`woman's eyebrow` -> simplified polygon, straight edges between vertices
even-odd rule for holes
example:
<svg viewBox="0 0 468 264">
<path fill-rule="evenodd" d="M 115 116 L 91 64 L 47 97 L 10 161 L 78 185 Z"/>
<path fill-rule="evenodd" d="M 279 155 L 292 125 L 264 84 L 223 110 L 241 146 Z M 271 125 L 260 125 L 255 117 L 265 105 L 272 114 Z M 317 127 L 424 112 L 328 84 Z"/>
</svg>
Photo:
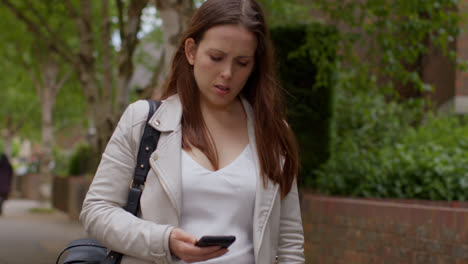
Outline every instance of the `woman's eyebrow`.
<svg viewBox="0 0 468 264">
<path fill-rule="evenodd" d="M 218 49 L 213 48 L 209 48 L 208 50 L 209 52 L 213 52 L 222 53 L 224 55 L 227 53 L 223 51 Z M 236 56 L 236 58 L 253 58 L 254 56 L 243 55 L 241 56 Z"/>
<path fill-rule="evenodd" d="M 245 59 L 243 58 L 247 59 L 255 57 L 253 56 L 237 56 L 237 58 L 240 58 Z"/>
<path fill-rule="evenodd" d="M 211 48 L 207 50 L 209 51 L 216 52 L 224 54 L 226 53 L 224 51 L 212 48 Z"/>
</svg>

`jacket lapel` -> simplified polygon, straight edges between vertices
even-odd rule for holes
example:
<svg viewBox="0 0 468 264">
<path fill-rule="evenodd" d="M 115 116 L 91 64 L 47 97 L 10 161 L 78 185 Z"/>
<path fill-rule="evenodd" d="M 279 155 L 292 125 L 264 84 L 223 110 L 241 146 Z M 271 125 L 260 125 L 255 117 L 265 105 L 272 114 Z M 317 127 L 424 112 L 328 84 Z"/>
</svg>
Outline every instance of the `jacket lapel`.
<svg viewBox="0 0 468 264">
<path fill-rule="evenodd" d="M 181 150 L 173 147 L 181 144 L 181 135 L 180 131 L 175 131 L 168 135 L 160 138 L 160 144 L 161 144 L 151 156 L 152 167 L 154 170 L 163 188 L 166 192 L 180 219 L 182 200 L 182 189 L 180 161 Z"/>
<path fill-rule="evenodd" d="M 168 196 L 177 213 L 179 220 L 181 215 L 182 195 L 181 162 L 180 163 L 182 140 L 181 127 L 180 125 L 182 113 L 182 107 L 179 99 L 177 95 L 170 97 L 164 101 L 150 120 L 150 125 L 161 132 L 161 134 L 156 151 L 151 156 L 151 165 Z"/>
<path fill-rule="evenodd" d="M 262 244 L 265 231 L 268 221 L 270 215 L 278 192 L 278 185 L 273 183 L 269 180 L 266 188 L 263 187 L 263 183 L 260 177 L 257 186 L 253 224 L 254 232 L 253 237 L 254 247 L 255 263 L 259 263 L 259 255 Z"/>
<path fill-rule="evenodd" d="M 257 182 L 255 200 L 255 205 L 253 219 L 253 235 L 254 251 L 256 263 L 258 263 L 258 256 L 263 240 L 263 236 L 267 222 L 271 212 L 272 207 L 278 191 L 278 185 L 269 180 L 266 187 L 264 186 L 262 177 L 260 174 L 260 165 L 257 152 L 254 123 L 253 111 L 251 106 L 244 97 L 242 100 L 247 117 L 247 123 L 250 146 L 254 157 L 254 162 L 256 167 Z"/>
</svg>

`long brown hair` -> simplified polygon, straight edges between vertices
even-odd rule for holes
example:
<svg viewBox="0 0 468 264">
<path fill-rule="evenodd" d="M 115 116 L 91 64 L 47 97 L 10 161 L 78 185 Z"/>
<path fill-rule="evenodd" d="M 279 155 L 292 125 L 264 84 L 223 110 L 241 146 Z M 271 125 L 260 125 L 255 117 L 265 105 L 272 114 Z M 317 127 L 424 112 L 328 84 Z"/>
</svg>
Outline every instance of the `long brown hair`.
<svg viewBox="0 0 468 264">
<path fill-rule="evenodd" d="M 199 93 L 194 76 L 192 67 L 187 60 L 185 54 L 185 40 L 192 37 L 198 45 L 206 31 L 214 26 L 231 24 L 244 26 L 257 37 L 258 44 L 255 56 L 255 66 L 245 86 L 241 92 L 252 106 L 254 113 L 254 121 L 256 144 L 264 187 L 269 179 L 280 185 L 281 194 L 282 198 L 289 193 L 293 182 L 297 175 L 299 163 L 298 148 L 292 131 L 285 121 L 285 109 L 275 71 L 274 63 L 273 46 L 270 39 L 269 32 L 262 9 L 255 0 L 207 0 L 197 11 L 194 15 L 178 45 L 178 49 L 175 53 L 163 97 L 166 98 L 174 94 L 179 94 L 183 108 L 182 125 L 183 149 L 193 146 L 201 150 L 207 157 L 215 169 L 219 169 L 218 155 L 202 116 L 199 103 Z"/>
</svg>

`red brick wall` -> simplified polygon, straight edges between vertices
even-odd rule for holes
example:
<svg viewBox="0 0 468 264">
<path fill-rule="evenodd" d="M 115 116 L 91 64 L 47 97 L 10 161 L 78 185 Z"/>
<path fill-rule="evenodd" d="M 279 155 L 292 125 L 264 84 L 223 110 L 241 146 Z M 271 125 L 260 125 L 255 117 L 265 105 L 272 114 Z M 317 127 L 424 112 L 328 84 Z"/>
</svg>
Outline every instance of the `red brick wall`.
<svg viewBox="0 0 468 264">
<path fill-rule="evenodd" d="M 357 263 L 419 263 L 423 264 L 440 263 L 468 263 L 468 203 L 402 201 L 394 200 L 376 200 L 341 198 L 304 194 L 301 199 L 306 243 L 305 247 L 307 263 L 344 263 L 348 264 Z"/>
</svg>

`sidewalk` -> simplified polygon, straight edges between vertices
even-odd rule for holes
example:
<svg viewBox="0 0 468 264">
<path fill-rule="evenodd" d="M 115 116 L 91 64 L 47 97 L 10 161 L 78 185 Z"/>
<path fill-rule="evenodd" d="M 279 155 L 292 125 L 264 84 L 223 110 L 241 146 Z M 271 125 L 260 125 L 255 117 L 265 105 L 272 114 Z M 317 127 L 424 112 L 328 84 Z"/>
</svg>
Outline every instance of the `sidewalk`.
<svg viewBox="0 0 468 264">
<path fill-rule="evenodd" d="M 53 264 L 61 250 L 72 240 L 85 237 L 87 236 L 79 221 L 70 219 L 66 214 L 58 211 L 52 212 L 31 212 L 31 208 L 41 208 L 40 203 L 36 201 L 15 199 L 5 201 L 3 209 L 3 214 L 0 218 L 0 264 L 24 264 L 28 263 L 43 264 Z"/>
</svg>

